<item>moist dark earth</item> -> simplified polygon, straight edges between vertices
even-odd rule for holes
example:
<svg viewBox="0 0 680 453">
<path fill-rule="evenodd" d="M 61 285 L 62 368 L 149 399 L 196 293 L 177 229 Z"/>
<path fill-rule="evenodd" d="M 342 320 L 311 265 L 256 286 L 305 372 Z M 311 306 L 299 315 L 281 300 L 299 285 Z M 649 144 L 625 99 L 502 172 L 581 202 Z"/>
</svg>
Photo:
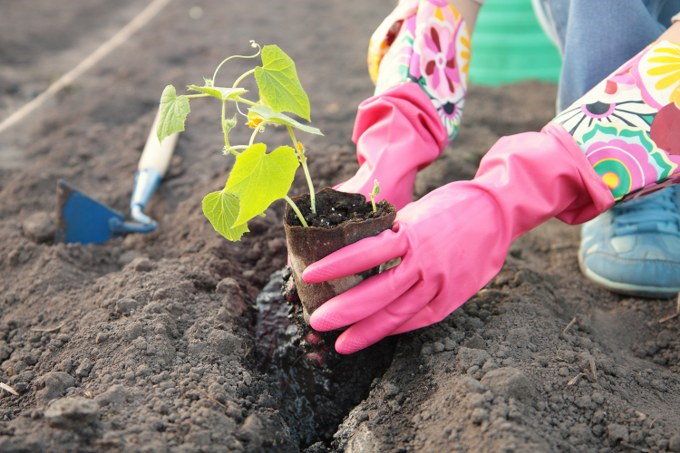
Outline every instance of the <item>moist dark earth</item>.
<svg viewBox="0 0 680 453">
<path fill-rule="evenodd" d="M 359 222 L 383 216 L 395 212 L 395 208 L 385 201 L 376 202 L 375 210 L 370 202 L 367 202 L 366 198 L 353 193 L 350 194 L 327 188 L 316 191 L 315 200 L 316 211 L 312 213 L 310 196 L 306 193 L 293 199 L 309 226 L 325 228 L 332 228 L 347 222 Z M 291 208 L 287 208 L 285 221 L 290 225 L 303 226 Z"/>
<path fill-rule="evenodd" d="M 311 341 L 288 316 L 295 311 L 279 297 L 280 275 L 258 299 L 271 274 L 286 265 L 281 203 L 251 225 L 251 234 L 241 243 L 229 243 L 215 234 L 200 212 L 201 196 L 222 186 L 231 161 L 220 154 L 219 106 L 195 103 L 187 132 L 182 135 L 169 174 L 148 212 L 161 223 L 157 233 L 114 240 L 100 247 L 53 243 L 56 181 L 61 177 L 124 212 L 132 190 L 133 174 L 162 89 L 167 82 L 180 86 L 202 80 L 225 55 L 250 51 L 248 39 L 278 44 L 293 56 L 312 102 L 313 120 L 327 135 L 304 138 L 317 186 L 332 185 L 350 176 L 356 168 L 351 132 L 357 104 L 372 93 L 365 67 L 365 49 L 370 34 L 392 6 L 392 1 L 175 1 L 138 34 L 22 124 L 0 136 L 0 380 L 19 393 L 0 395 L 0 451 L 9 451 L 627 451 L 680 451 L 680 318 L 658 322 L 675 311 L 675 302 L 620 297 L 598 288 L 580 276 L 577 264 L 578 229 L 552 221 L 516 242 L 501 273 L 461 309 L 436 326 L 400 336 L 347 360 L 310 350 Z M 144 1 L 73 0 L 68 2 L 0 0 L 0 119 L 9 114 L 74 65 L 142 9 Z M 540 128 L 553 114 L 555 86 L 527 83 L 495 89 L 471 88 L 461 137 L 417 180 L 417 196 L 454 179 L 471 178 L 482 154 L 501 136 Z M 225 83 L 246 70 L 246 63 L 234 62 L 223 74 Z M 285 143 L 285 130 L 267 130 L 271 143 Z M 233 133 L 233 143 L 247 141 L 247 131 Z M 299 179 L 294 192 L 302 193 L 306 184 Z"/>
</svg>

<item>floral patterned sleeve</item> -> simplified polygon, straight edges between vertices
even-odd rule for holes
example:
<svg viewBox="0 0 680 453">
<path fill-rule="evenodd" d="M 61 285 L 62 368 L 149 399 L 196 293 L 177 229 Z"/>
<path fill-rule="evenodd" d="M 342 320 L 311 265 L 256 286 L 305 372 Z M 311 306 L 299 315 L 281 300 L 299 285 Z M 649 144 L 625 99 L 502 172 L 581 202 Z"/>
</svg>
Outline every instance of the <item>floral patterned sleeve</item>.
<svg viewBox="0 0 680 453">
<path fill-rule="evenodd" d="M 665 41 L 660 41 L 648 47 L 552 120 L 565 129 L 575 140 L 596 172 L 611 191 L 617 202 L 646 194 L 668 185 L 680 182 L 680 45 Z"/>
<path fill-rule="evenodd" d="M 413 82 L 417 83 L 430 98 L 451 141 L 457 136 L 461 121 L 467 84 L 470 56 L 470 35 L 460 12 L 446 0 L 401 0 L 396 8 L 377 29 L 370 41 L 368 56 L 369 73 L 376 84 L 375 94 L 379 94 L 399 84 Z"/>
</svg>

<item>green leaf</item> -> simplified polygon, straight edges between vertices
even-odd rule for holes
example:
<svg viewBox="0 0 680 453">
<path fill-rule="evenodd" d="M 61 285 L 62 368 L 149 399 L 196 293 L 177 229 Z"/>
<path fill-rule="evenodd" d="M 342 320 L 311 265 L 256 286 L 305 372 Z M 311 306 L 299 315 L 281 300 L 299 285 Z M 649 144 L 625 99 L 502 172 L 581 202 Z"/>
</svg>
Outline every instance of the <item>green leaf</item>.
<svg viewBox="0 0 680 453">
<path fill-rule="evenodd" d="M 167 85 L 163 91 L 160 102 L 160 116 L 157 128 L 157 133 L 158 139 L 162 142 L 164 138 L 178 132 L 184 131 L 186 118 L 190 112 L 190 107 L 188 98 L 183 95 L 177 96 L 175 87 L 171 85 Z"/>
<path fill-rule="evenodd" d="M 304 124 L 282 113 L 277 113 L 267 106 L 261 104 L 257 104 L 249 108 L 248 116 L 255 115 L 262 117 L 265 122 L 292 127 L 307 133 L 318 135 L 323 135 L 320 129 Z"/>
<path fill-rule="evenodd" d="M 261 56 L 263 66 L 255 68 L 254 74 L 262 101 L 277 112 L 290 112 L 310 121 L 310 104 L 309 99 L 300 83 L 293 60 L 276 45 L 263 46 Z"/>
<path fill-rule="evenodd" d="M 233 225 L 243 225 L 254 217 L 264 213 L 273 202 L 286 196 L 292 184 L 299 163 L 294 150 L 289 146 L 280 146 L 270 153 L 266 153 L 266 145 L 262 143 L 255 143 L 238 155 L 225 187 L 225 190 L 238 196 L 240 202 L 238 215 Z"/>
<path fill-rule="evenodd" d="M 249 231 L 246 223 L 238 226 L 233 226 L 239 211 L 239 200 L 237 196 L 224 190 L 220 191 L 212 192 L 206 195 L 202 201 L 202 211 L 213 227 L 217 232 L 230 241 L 239 241 L 243 234 Z"/>
<path fill-rule="evenodd" d="M 214 87 L 207 85 L 202 86 L 194 85 L 188 85 L 187 90 L 201 93 L 206 94 L 215 98 L 219 100 L 224 101 L 230 99 L 234 99 L 248 92 L 246 89 L 237 87 L 237 88 Z"/>
</svg>

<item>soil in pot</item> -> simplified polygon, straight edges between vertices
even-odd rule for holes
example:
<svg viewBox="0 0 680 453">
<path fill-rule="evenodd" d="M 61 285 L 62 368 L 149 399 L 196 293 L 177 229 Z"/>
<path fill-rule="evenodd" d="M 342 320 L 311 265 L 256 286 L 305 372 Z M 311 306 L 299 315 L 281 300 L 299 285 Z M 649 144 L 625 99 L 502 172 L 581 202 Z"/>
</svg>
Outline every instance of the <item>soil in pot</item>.
<svg viewBox="0 0 680 453">
<path fill-rule="evenodd" d="M 309 226 L 304 228 L 289 205 L 283 218 L 290 263 L 296 288 L 304 310 L 303 316 L 307 322 L 311 313 L 326 301 L 356 285 L 369 275 L 376 273 L 377 269 L 364 273 L 319 284 L 307 284 L 302 281 L 301 274 L 308 265 L 348 245 L 370 236 L 374 236 L 391 227 L 396 216 L 396 209 L 386 201 L 379 202 L 374 213 L 371 203 L 367 202 L 363 195 L 340 192 L 326 187 L 316 194 L 316 213 L 311 212 L 310 199 L 308 195 L 299 196 L 294 199 Z"/>
</svg>

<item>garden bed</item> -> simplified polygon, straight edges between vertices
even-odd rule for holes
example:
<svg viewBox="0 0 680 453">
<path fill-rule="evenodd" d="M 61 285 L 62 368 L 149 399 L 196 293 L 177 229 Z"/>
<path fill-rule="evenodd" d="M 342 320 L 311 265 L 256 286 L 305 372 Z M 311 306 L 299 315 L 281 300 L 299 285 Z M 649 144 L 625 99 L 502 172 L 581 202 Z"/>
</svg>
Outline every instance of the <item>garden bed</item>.
<svg viewBox="0 0 680 453">
<path fill-rule="evenodd" d="M 441 324 L 386 342 L 346 361 L 332 356 L 320 366 L 311 366 L 299 324 L 267 324 L 271 312 L 289 309 L 277 295 L 257 296 L 286 261 L 282 203 L 250 224 L 251 233 L 240 243 L 230 243 L 216 235 L 200 211 L 201 195 L 224 183 L 225 163 L 211 105 L 196 106 L 164 183 L 148 209 L 161 225 L 157 233 L 114 240 L 104 246 L 56 245 L 51 240 L 56 181 L 62 177 L 124 212 L 132 189 L 132 177 L 165 80 L 181 85 L 208 75 L 218 60 L 252 38 L 279 43 L 294 57 L 314 107 L 314 121 L 327 135 L 305 140 L 319 188 L 349 177 L 356 168 L 350 136 L 356 105 L 372 93 L 364 62 L 367 39 L 394 2 L 343 1 L 322 3 L 305 0 L 275 12 L 242 2 L 173 2 L 150 25 L 23 126 L 0 138 L 0 380 L 20 394 L 0 393 L 0 450 L 278 450 L 421 451 L 518 449 L 536 451 L 617 449 L 648 451 L 680 448 L 680 331 L 678 319 L 658 323 L 674 309 L 674 303 L 618 297 L 591 285 L 579 273 L 576 258 L 579 230 L 552 221 L 518 241 L 501 273 L 469 303 Z M 6 115 L 65 70 L 131 17 L 145 2 L 79 2 L 91 6 L 50 15 L 52 1 L 38 0 L 14 14 L 0 16 L 0 40 L 22 48 L 21 54 L 0 45 L 0 118 Z M 471 177 L 482 154 L 501 135 L 538 129 L 552 117 L 555 87 L 524 83 L 501 89 L 471 89 L 461 136 L 434 165 L 418 176 L 418 195 L 453 179 Z M 270 134 L 273 141 L 286 142 L 287 134 L 284 129 Z M 294 187 L 301 194 L 306 188 L 301 176 Z"/>
</svg>

